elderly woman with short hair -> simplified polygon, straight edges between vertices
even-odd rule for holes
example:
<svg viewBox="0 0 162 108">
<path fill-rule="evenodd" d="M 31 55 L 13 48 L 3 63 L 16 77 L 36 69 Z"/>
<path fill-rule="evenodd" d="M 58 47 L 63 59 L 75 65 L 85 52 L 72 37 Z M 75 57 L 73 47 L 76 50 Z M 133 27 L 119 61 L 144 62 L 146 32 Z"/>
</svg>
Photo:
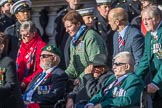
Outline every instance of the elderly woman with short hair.
<svg viewBox="0 0 162 108">
<path fill-rule="evenodd" d="M 26 88 L 26 87 L 30 82 L 35 75 L 42 71 L 41 67 L 39 66 L 40 60 L 41 49 L 46 45 L 45 42 L 43 42 L 39 35 L 36 31 L 36 29 L 35 24 L 31 21 L 26 21 L 24 22 L 23 22 L 20 28 L 20 32 L 22 41 L 18 52 L 16 61 L 17 65 L 18 78 L 21 84 L 21 86 L 22 90 Z"/>
</svg>

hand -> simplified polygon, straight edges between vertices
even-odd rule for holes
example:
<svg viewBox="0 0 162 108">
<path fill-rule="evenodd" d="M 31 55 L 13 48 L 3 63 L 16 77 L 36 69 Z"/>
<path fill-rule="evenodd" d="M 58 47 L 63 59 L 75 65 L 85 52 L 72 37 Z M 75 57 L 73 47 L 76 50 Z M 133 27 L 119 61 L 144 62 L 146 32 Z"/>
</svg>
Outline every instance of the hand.
<svg viewBox="0 0 162 108">
<path fill-rule="evenodd" d="M 93 71 L 93 65 L 90 65 L 86 67 L 84 71 L 86 75 L 87 74 L 91 74 Z"/>
<path fill-rule="evenodd" d="M 101 104 L 98 104 L 93 107 L 95 108 L 102 108 Z"/>
<path fill-rule="evenodd" d="M 30 104 L 30 102 L 28 101 L 24 101 L 25 106 L 26 105 Z"/>
<path fill-rule="evenodd" d="M 69 98 L 67 99 L 66 108 L 73 108 L 74 103 L 73 100 L 74 99 Z"/>
<path fill-rule="evenodd" d="M 27 85 L 23 82 L 21 82 L 21 86 L 20 84 L 21 88 L 25 88 L 26 86 Z"/>
<path fill-rule="evenodd" d="M 26 88 L 26 84 L 23 82 L 22 81 L 20 85 L 21 89 L 22 94 L 24 92 Z"/>
<path fill-rule="evenodd" d="M 158 89 L 151 83 L 147 85 L 147 92 L 150 93 L 155 93 Z"/>
<path fill-rule="evenodd" d="M 79 85 L 80 84 L 80 80 L 77 78 L 75 79 L 73 84 L 75 85 Z"/>
</svg>

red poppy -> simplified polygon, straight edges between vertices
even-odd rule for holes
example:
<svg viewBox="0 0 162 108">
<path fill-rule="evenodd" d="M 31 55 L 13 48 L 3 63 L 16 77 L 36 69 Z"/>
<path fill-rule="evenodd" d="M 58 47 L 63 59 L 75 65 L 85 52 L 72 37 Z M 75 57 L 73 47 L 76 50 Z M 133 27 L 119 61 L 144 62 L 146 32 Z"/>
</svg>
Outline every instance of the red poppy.
<svg viewBox="0 0 162 108">
<path fill-rule="evenodd" d="M 46 76 L 47 79 L 53 75 L 51 73 L 47 73 L 49 74 Z"/>
<path fill-rule="evenodd" d="M 116 85 L 119 86 L 120 86 L 122 82 L 120 82 Z"/>
<path fill-rule="evenodd" d="M 0 71 L 0 75 L 4 74 L 2 73 L 4 72 Z"/>
</svg>

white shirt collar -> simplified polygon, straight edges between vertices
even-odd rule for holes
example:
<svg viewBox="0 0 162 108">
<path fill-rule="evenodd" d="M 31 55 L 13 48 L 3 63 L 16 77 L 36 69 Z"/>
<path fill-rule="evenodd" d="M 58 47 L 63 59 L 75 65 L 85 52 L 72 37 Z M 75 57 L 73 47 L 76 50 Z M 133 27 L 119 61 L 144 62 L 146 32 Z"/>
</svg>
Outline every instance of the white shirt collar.
<svg viewBox="0 0 162 108">
<path fill-rule="evenodd" d="M 120 33 L 119 31 L 119 34 L 122 38 L 123 39 L 125 35 L 126 31 L 128 27 L 128 25 L 126 26 L 125 27 Z"/>
<path fill-rule="evenodd" d="M 155 36 L 157 35 L 157 32 L 159 28 L 162 23 L 162 20 L 157 27 L 155 31 L 151 32 L 152 35 Z"/>
<path fill-rule="evenodd" d="M 57 66 L 52 66 L 54 67 L 48 69 L 48 70 L 45 71 L 44 69 L 43 72 L 49 73 L 53 71 L 53 69 Z"/>
</svg>

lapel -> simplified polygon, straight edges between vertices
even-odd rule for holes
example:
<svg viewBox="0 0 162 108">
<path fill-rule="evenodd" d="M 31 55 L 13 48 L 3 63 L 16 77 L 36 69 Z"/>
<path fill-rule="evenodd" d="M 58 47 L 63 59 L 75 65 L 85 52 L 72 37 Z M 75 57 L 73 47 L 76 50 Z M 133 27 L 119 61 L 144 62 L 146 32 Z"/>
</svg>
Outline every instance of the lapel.
<svg viewBox="0 0 162 108">
<path fill-rule="evenodd" d="M 145 46 L 146 51 L 149 52 L 151 53 L 147 53 L 148 55 L 148 60 L 151 60 L 153 54 L 151 50 L 152 50 L 151 47 L 151 32 L 147 32 L 145 39 L 146 39 L 145 42 L 146 45 Z"/>
<path fill-rule="evenodd" d="M 158 44 L 159 42 L 162 46 L 162 24 L 161 24 L 157 31 L 158 40 Z M 149 34 L 150 36 L 148 37 L 149 39 L 148 38 L 150 45 L 148 48 L 149 48 L 149 52 L 151 52 L 149 59 L 150 61 L 153 55 L 152 51 L 150 50 L 152 50 L 151 47 L 151 41 L 152 37 L 151 39 L 152 35 L 151 37 L 151 32 L 149 32 Z M 147 42 L 147 41 L 146 40 L 146 42 Z"/>
<path fill-rule="evenodd" d="M 38 80 L 40 75 L 41 75 L 42 71 L 41 73 L 37 74 L 31 82 L 31 84 L 30 82 L 27 88 L 26 91 Z M 47 76 L 41 83 L 41 84 L 46 82 L 47 80 L 51 78 L 51 76 L 56 72 L 54 71 L 58 68 L 57 67 L 53 67 L 55 68 L 51 71 L 49 77 L 47 74 Z"/>
<path fill-rule="evenodd" d="M 161 24 L 157 32 L 159 33 L 157 33 L 158 37 L 158 43 L 159 41 L 162 45 L 162 24 Z"/>
<path fill-rule="evenodd" d="M 119 44 L 118 41 L 118 37 L 119 33 L 117 32 L 115 32 L 114 35 L 113 43 L 114 45 L 113 44 L 114 48 L 114 57 L 119 51 L 119 47 L 118 49 Z"/>
<path fill-rule="evenodd" d="M 55 66 L 51 72 L 47 74 L 46 78 L 43 80 L 41 84 L 44 84 L 49 82 L 48 79 L 50 79 L 53 75 L 53 73 L 54 75 L 56 71 L 54 71 L 58 68 L 56 67 Z"/>
<path fill-rule="evenodd" d="M 31 88 L 32 85 L 37 81 L 39 77 L 42 72 L 40 74 L 39 72 L 29 84 L 26 90 L 27 92 L 29 88 Z"/>
<path fill-rule="evenodd" d="M 131 28 L 131 26 L 129 24 L 128 27 L 126 31 L 125 30 L 125 34 L 123 38 L 125 41 L 125 45 L 123 47 L 122 45 L 122 50 L 123 52 L 127 43 L 129 41 L 128 38 L 130 34 Z"/>
</svg>

